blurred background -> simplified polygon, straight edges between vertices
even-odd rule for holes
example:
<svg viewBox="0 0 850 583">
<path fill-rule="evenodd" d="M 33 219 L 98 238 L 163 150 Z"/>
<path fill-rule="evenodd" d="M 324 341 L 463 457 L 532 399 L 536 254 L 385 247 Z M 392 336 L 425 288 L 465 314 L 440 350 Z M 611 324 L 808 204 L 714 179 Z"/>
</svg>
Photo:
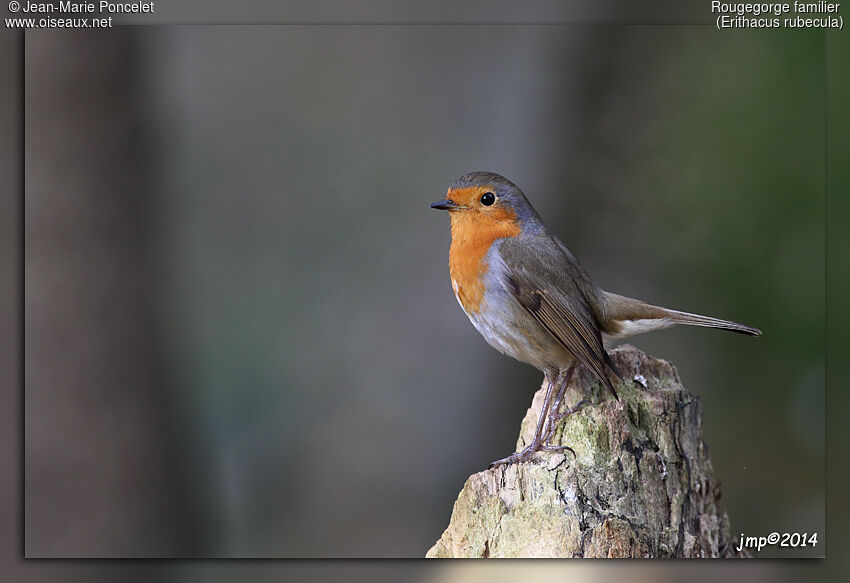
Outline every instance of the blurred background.
<svg viewBox="0 0 850 583">
<path fill-rule="evenodd" d="M 447 525 L 455 497 L 469 475 L 513 450 L 521 419 L 542 379 L 534 369 L 497 354 L 479 337 L 454 300 L 448 277 L 448 218 L 428 208 L 457 176 L 472 170 L 498 171 L 520 186 L 601 287 L 658 304 L 745 322 L 765 331 L 758 339 L 699 329 L 676 329 L 631 339 L 633 344 L 676 365 L 685 386 L 703 398 L 704 431 L 734 533 L 824 532 L 824 40 L 821 32 L 718 31 L 690 26 L 170 26 L 83 33 L 29 31 L 25 47 L 25 553 L 31 557 L 168 556 L 239 557 L 422 557 Z M 822 556 L 817 549 L 763 550 L 758 556 Z"/>
</svg>

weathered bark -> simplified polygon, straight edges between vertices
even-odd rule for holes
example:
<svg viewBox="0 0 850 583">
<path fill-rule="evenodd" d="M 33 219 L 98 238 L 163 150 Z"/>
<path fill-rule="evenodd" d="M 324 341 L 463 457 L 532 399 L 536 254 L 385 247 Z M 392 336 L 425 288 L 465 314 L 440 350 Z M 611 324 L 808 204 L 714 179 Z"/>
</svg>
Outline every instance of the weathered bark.
<svg viewBox="0 0 850 583">
<path fill-rule="evenodd" d="M 624 379 L 618 389 L 620 400 L 616 401 L 585 371 L 577 372 L 564 398 L 567 406 L 587 398 L 593 403 L 557 423 L 552 443 L 572 446 L 576 455 L 540 452 L 531 461 L 479 472 L 468 479 L 456 501 L 450 523 L 438 542 L 428 552 L 427 557 L 725 557 L 736 556 L 727 516 L 720 504 L 720 484 L 714 477 L 708 451 L 701 437 L 701 408 L 699 398 L 684 390 L 674 366 L 626 345 L 610 352 Z M 543 388 L 536 393 L 521 428 L 517 449 L 524 447 L 531 439 L 545 393 Z"/>
</svg>

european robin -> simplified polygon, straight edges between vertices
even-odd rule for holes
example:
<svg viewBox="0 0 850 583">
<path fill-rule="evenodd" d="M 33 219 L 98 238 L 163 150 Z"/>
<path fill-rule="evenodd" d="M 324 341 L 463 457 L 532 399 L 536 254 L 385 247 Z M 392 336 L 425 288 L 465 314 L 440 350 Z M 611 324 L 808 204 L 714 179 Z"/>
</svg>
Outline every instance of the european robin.
<svg viewBox="0 0 850 583">
<path fill-rule="evenodd" d="M 756 336 L 762 334 L 757 328 L 725 320 L 664 308 L 602 290 L 594 284 L 575 256 L 545 225 L 522 191 L 510 181 L 496 173 L 474 172 L 460 177 L 448 189 L 446 199 L 432 204 L 431 208 L 450 211 L 451 243 L 449 258 L 451 284 L 458 302 L 474 326 L 490 345 L 505 354 L 537 368 L 544 374 L 548 385 L 532 443 L 519 452 L 493 462 L 490 466 L 523 461 L 538 451 L 573 451 L 567 446 L 553 446 L 548 441 L 556 421 L 587 404 L 585 400 L 563 413 L 559 413 L 562 397 L 577 365 L 584 366 L 618 399 L 610 374 L 622 379 L 602 343 L 680 324 L 716 328 Z"/>
</svg>

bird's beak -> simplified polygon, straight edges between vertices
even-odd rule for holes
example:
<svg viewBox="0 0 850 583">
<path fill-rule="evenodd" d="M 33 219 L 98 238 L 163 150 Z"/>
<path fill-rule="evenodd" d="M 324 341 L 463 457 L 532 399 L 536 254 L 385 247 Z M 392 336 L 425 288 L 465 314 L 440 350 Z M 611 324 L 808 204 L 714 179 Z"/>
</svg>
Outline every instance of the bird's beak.
<svg viewBox="0 0 850 583">
<path fill-rule="evenodd" d="M 452 201 L 448 199 L 440 201 L 436 202 L 430 205 L 432 209 L 443 210 L 455 210 L 467 208 Z"/>
</svg>

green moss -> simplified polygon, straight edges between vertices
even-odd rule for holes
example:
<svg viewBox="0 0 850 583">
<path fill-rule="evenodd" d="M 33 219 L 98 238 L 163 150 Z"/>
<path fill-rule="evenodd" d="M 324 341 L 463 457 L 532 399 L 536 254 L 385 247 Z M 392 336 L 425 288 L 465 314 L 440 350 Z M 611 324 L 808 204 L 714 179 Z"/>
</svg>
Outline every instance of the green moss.
<svg viewBox="0 0 850 583">
<path fill-rule="evenodd" d="M 594 464 L 601 459 L 607 459 L 610 454 L 610 438 L 607 424 L 602 422 L 595 415 L 587 413 L 576 413 L 565 419 L 556 436 L 555 443 L 571 447 L 574 451 L 579 462 L 586 464 Z"/>
</svg>

